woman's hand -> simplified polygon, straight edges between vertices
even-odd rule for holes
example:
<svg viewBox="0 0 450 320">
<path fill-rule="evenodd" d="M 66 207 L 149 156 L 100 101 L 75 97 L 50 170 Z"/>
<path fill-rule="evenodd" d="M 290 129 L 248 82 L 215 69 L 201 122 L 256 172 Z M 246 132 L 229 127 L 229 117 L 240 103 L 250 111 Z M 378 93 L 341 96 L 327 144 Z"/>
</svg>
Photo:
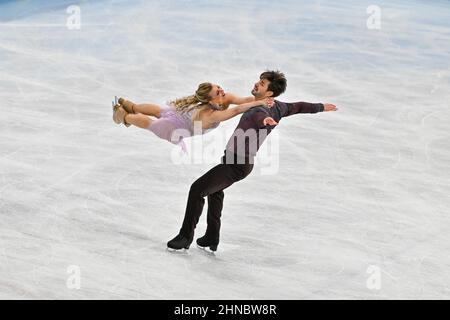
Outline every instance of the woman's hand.
<svg viewBox="0 0 450 320">
<path fill-rule="evenodd" d="M 268 98 L 263 99 L 264 103 L 264 105 L 270 108 L 274 105 L 274 98 L 270 97 L 266 97 Z"/>
<path fill-rule="evenodd" d="M 254 106 L 260 106 L 262 105 L 271 108 L 274 104 L 274 98 L 268 97 L 258 100 L 255 100 L 254 102 Z"/>
<path fill-rule="evenodd" d="M 266 98 L 259 100 L 255 101 L 259 107 L 261 105 L 268 107 L 268 108 L 272 108 L 274 103 L 275 103 L 275 101 L 274 99 L 269 97 L 270 98 Z"/>
</svg>

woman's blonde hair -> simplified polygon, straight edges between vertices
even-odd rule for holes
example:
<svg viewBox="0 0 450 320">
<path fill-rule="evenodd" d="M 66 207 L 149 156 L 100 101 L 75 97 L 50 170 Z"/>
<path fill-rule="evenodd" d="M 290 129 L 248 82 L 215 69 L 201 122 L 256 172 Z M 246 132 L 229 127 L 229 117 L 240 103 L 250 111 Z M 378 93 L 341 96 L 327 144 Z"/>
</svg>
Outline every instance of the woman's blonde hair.
<svg viewBox="0 0 450 320">
<path fill-rule="evenodd" d="M 171 102 L 175 107 L 176 111 L 181 112 L 186 112 L 190 111 L 194 109 L 200 108 L 208 104 L 212 99 L 209 94 L 213 86 L 210 82 L 204 82 L 206 83 L 201 83 L 195 93 L 195 94 L 177 99 Z"/>
</svg>

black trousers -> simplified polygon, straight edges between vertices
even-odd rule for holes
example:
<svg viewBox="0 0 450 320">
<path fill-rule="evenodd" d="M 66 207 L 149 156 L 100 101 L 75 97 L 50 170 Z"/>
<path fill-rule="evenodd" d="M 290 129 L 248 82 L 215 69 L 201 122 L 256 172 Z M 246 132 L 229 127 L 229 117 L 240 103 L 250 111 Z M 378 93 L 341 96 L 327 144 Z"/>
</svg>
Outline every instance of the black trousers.
<svg viewBox="0 0 450 320">
<path fill-rule="evenodd" d="M 204 197 L 208 197 L 207 226 L 206 237 L 213 239 L 218 239 L 219 237 L 221 222 L 221 214 L 223 206 L 224 194 L 223 190 L 249 175 L 253 168 L 253 164 L 229 164 L 221 163 L 210 170 L 194 182 L 191 186 L 189 193 L 187 205 L 183 223 L 180 234 L 192 240 L 194 236 L 194 230 L 202 213 L 205 201 Z"/>
</svg>

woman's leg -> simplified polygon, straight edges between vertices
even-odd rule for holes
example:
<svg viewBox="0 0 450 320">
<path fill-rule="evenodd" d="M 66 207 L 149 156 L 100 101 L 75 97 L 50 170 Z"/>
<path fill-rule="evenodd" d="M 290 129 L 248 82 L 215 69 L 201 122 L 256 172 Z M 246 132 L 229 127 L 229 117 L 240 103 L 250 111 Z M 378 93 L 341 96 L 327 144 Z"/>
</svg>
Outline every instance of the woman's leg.
<svg viewBox="0 0 450 320">
<path fill-rule="evenodd" d="M 125 122 L 144 129 L 148 129 L 148 128 L 152 122 L 152 118 L 151 120 L 147 115 L 141 114 L 132 114 L 130 113 L 125 116 Z"/>
<path fill-rule="evenodd" d="M 135 104 L 134 107 L 134 112 L 152 116 L 159 118 L 160 118 L 161 114 L 161 108 L 159 105 L 153 104 L 147 103 L 149 104 Z"/>
<path fill-rule="evenodd" d="M 183 134 L 189 135 L 189 132 L 187 130 L 183 129 L 178 132 L 173 138 L 174 132 L 177 128 L 175 124 L 170 120 L 165 118 L 157 119 L 152 119 L 148 116 L 143 114 L 133 114 L 129 113 L 131 114 L 126 114 L 124 119 L 125 123 L 134 125 L 140 128 L 146 129 L 152 132 L 157 136 L 162 139 L 166 140 L 172 143 L 177 144 L 182 141 Z"/>
</svg>

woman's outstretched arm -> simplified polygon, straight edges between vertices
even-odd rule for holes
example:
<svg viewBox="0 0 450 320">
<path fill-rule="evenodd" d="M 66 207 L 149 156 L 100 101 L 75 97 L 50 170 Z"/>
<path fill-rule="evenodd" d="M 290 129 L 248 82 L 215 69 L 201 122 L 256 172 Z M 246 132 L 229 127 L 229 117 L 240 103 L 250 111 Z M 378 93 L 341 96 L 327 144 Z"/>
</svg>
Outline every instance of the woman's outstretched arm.
<svg viewBox="0 0 450 320">
<path fill-rule="evenodd" d="M 225 110 L 215 110 L 209 113 L 204 114 L 201 120 L 206 121 L 210 123 L 225 121 L 235 116 L 245 112 L 251 108 L 257 106 L 262 106 L 262 105 L 270 107 L 272 106 L 274 101 L 273 98 L 265 98 L 265 99 L 244 103 L 232 108 L 229 108 Z"/>
<path fill-rule="evenodd" d="M 239 105 L 255 101 L 255 97 L 254 96 L 244 97 L 240 97 L 236 95 L 231 93 L 227 93 L 227 96 L 228 104 L 232 104 Z"/>
</svg>

